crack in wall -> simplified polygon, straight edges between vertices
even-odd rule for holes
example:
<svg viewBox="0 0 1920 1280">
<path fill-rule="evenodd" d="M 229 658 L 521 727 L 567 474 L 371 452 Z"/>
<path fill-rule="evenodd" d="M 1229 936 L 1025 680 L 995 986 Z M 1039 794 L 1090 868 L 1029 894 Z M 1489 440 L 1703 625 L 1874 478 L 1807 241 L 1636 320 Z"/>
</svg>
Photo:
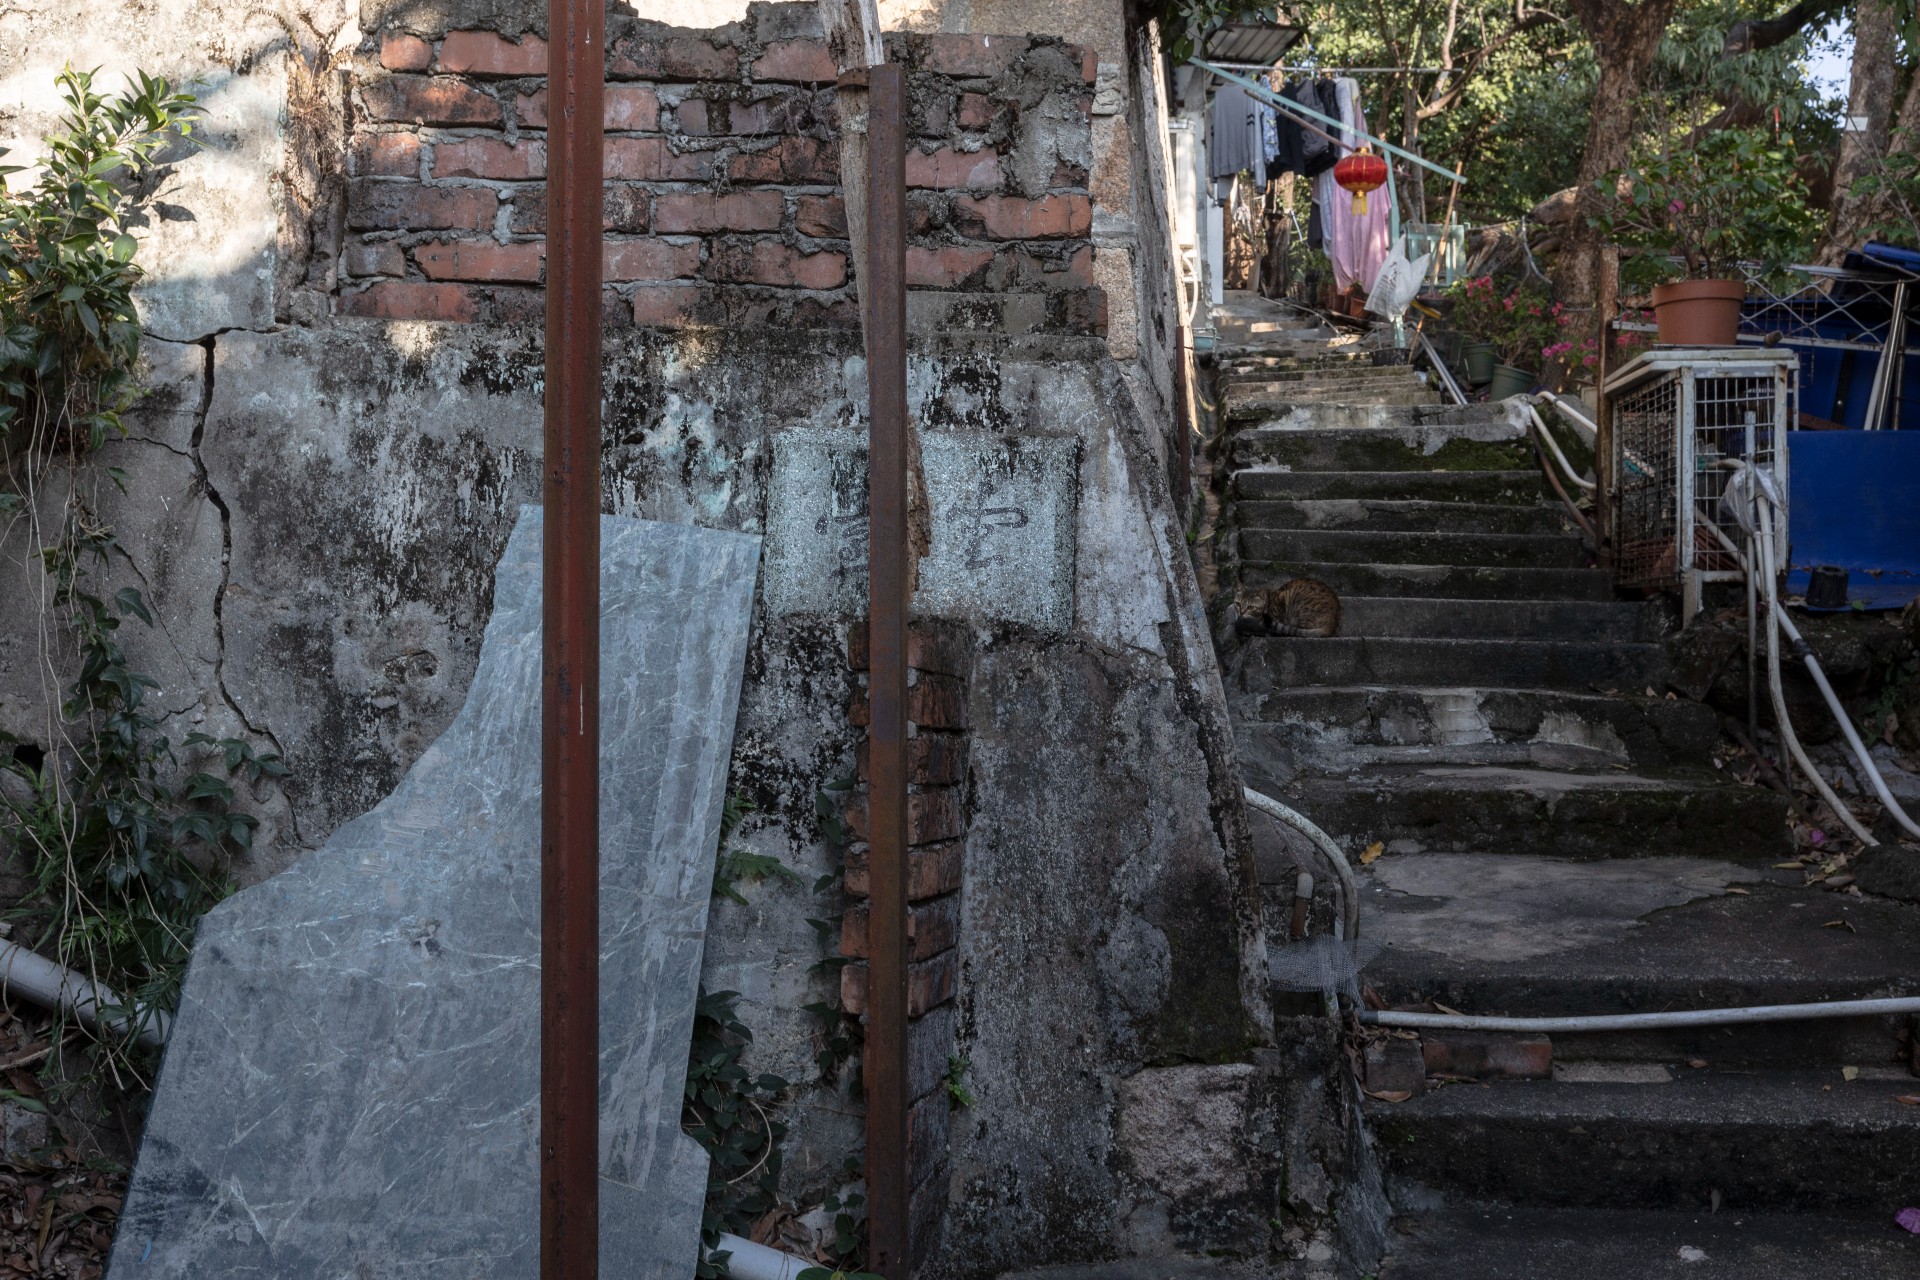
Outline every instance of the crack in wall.
<svg viewBox="0 0 1920 1280">
<path fill-rule="evenodd" d="M 231 509 L 212 481 L 201 451 L 215 387 L 216 335 L 208 335 L 197 342 L 205 351 L 203 386 L 188 447 L 200 488 L 219 515 L 221 535 L 220 573 L 213 601 L 215 651 L 214 668 L 215 687 L 227 708 L 236 716 L 247 732 L 268 742 L 285 763 L 287 752 L 269 727 L 255 723 L 229 689 L 225 676 L 226 642 L 224 608 L 230 581 L 233 544 Z M 287 817 L 295 845 L 307 847 L 300 826 L 297 807 L 288 796 Z"/>
</svg>

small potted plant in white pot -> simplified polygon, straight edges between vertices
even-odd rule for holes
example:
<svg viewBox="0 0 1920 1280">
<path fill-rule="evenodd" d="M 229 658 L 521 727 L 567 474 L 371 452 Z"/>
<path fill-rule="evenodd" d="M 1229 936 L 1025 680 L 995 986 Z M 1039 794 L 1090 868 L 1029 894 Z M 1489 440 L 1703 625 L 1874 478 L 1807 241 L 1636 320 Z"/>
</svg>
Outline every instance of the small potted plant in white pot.
<svg viewBox="0 0 1920 1280">
<path fill-rule="evenodd" d="M 1603 211 L 1596 221 L 1614 243 L 1638 252 L 1622 269 L 1628 283 L 1653 284 L 1652 300 L 1661 343 L 1674 345 L 1733 346 L 1747 287 L 1740 266 L 1748 262 L 1769 273 L 1807 251 L 1818 224 L 1789 146 L 1763 129 L 1724 129 L 1711 132 L 1694 145 L 1609 176 L 1599 183 Z"/>
</svg>

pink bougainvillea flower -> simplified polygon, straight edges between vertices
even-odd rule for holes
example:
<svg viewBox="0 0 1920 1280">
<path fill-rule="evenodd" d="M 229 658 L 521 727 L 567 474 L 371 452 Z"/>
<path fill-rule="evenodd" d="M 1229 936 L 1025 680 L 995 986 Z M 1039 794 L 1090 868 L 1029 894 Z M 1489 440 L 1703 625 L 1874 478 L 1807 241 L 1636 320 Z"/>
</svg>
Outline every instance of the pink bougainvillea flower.
<svg viewBox="0 0 1920 1280">
<path fill-rule="evenodd" d="M 1674 198 L 1669 205 L 1669 213 L 1678 214 L 1684 212 L 1686 207 L 1685 202 L 1678 198 Z"/>
</svg>

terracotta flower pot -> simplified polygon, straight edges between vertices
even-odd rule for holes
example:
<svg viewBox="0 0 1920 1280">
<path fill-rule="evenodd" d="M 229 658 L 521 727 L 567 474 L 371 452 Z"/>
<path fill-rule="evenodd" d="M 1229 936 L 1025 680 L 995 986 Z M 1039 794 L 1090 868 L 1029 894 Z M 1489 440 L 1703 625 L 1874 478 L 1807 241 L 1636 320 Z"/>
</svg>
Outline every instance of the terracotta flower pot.
<svg viewBox="0 0 1920 1280">
<path fill-rule="evenodd" d="M 1526 392 L 1532 387 L 1536 379 L 1535 373 L 1502 363 L 1493 367 L 1488 393 L 1489 400 L 1500 400 Z"/>
<path fill-rule="evenodd" d="M 1733 346 L 1736 342 L 1742 303 L 1746 292 L 1743 282 L 1727 280 L 1689 280 L 1656 286 L 1652 293 L 1659 343 L 1667 345 L 1696 346 Z"/>
</svg>

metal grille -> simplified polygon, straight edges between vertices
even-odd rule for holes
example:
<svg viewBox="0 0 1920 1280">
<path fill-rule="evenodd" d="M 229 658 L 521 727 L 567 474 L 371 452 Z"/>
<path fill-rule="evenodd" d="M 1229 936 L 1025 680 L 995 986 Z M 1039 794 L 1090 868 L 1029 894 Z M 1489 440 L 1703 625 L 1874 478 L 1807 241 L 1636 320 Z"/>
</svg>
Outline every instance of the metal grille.
<svg viewBox="0 0 1920 1280">
<path fill-rule="evenodd" d="M 1782 502 L 1786 500 L 1787 466 L 1784 431 L 1795 418 L 1796 357 L 1788 352 L 1749 354 L 1739 350 L 1671 349 L 1640 356 L 1609 380 L 1613 440 L 1612 527 L 1616 584 L 1630 589 L 1679 591 L 1688 618 L 1698 611 L 1704 583 L 1740 578 L 1738 563 L 1714 534 L 1716 528 L 1745 552 L 1745 534 L 1735 513 L 1721 506 L 1736 463 L 1748 461 L 1771 477 Z M 1776 533 L 1776 556 L 1785 564 L 1785 518 Z"/>
</svg>

